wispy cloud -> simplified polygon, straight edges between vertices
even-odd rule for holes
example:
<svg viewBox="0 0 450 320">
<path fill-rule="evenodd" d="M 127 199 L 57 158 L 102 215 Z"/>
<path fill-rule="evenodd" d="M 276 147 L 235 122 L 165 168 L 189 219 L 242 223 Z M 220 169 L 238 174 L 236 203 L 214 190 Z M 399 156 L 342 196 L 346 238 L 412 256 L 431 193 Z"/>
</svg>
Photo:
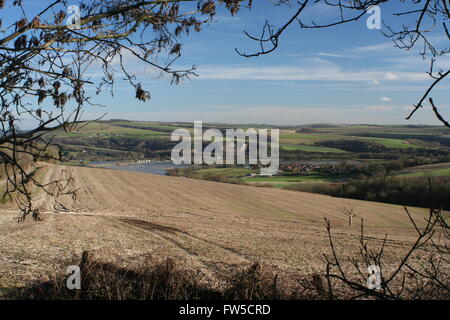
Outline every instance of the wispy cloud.
<svg viewBox="0 0 450 320">
<path fill-rule="evenodd" d="M 394 64 L 397 68 L 408 69 L 425 68 L 429 69 L 431 59 L 424 59 L 417 55 L 412 54 L 410 55 L 405 55 L 397 57 L 387 57 L 382 60 Z M 434 68 L 435 70 L 442 69 L 450 69 L 450 55 L 446 55 L 440 56 L 435 57 Z"/>
<path fill-rule="evenodd" d="M 341 54 L 325 52 L 319 52 L 318 55 L 321 56 L 327 57 L 342 58 L 360 58 L 360 56 L 358 55 L 345 54 Z"/>
<path fill-rule="evenodd" d="M 427 79 L 427 75 L 421 72 L 403 71 L 394 71 L 379 69 L 358 69 L 356 70 L 346 69 L 328 61 L 324 61 L 317 63 L 305 62 L 297 66 L 288 65 L 270 66 L 230 65 L 207 65 L 201 66 L 197 69 L 200 79 L 207 80 L 269 80 L 286 81 L 291 80 L 330 81 L 353 82 L 364 81 L 378 83 L 381 81 L 419 81 Z"/>
<path fill-rule="evenodd" d="M 368 106 L 367 109 L 371 111 L 384 112 L 391 111 L 395 109 L 396 109 L 396 107 L 388 105 L 374 105 L 372 106 Z"/>
<path fill-rule="evenodd" d="M 382 43 L 374 45 L 364 46 L 360 46 L 355 48 L 355 51 L 364 52 L 380 52 L 378 51 L 386 52 L 386 50 L 388 50 L 393 49 L 400 50 L 395 48 L 393 42 L 384 42 L 386 43 Z"/>
</svg>

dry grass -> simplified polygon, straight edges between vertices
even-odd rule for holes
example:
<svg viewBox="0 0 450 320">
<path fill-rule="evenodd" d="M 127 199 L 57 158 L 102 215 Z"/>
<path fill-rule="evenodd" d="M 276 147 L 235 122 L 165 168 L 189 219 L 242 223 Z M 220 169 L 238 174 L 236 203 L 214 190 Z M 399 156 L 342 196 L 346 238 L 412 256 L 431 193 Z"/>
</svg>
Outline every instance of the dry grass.
<svg viewBox="0 0 450 320">
<path fill-rule="evenodd" d="M 81 290 L 70 290 L 65 287 L 66 277 L 63 273 L 56 275 L 47 281 L 38 281 L 28 286 L 9 291 L 5 298 L 10 299 L 78 299 L 89 300 L 104 299 L 111 300 L 134 299 L 157 300 L 172 300 L 187 299 L 191 300 L 204 299 L 254 299 L 258 300 L 263 299 L 292 298 L 288 293 L 281 290 L 277 285 L 274 275 L 256 263 L 247 267 L 240 267 L 241 271 L 229 268 L 228 273 L 224 274 L 219 283 L 210 281 L 207 276 L 198 270 L 193 270 L 175 263 L 171 258 L 155 264 L 149 258 L 143 263 L 130 269 L 119 267 L 115 264 L 107 263 L 95 259 L 92 252 L 84 252 L 81 264 L 82 276 Z"/>
<path fill-rule="evenodd" d="M 84 252 L 80 264 L 82 277 L 80 290 L 69 290 L 66 286 L 67 275 L 60 273 L 53 275 L 46 281 L 36 281 L 23 287 L 10 289 L 4 294 L 3 299 L 64 300 L 212 300 L 319 300 L 329 299 L 329 289 L 326 283 L 326 276 L 318 274 L 306 275 L 297 274 L 281 277 L 271 269 L 254 262 L 252 265 L 228 266 L 216 281 L 212 281 L 208 276 L 199 270 L 195 270 L 168 259 L 156 263 L 149 257 L 142 263 L 129 268 L 124 268 L 112 263 L 104 262 L 95 257 L 95 252 Z M 421 295 L 421 299 L 450 299 L 449 293 L 441 287 L 430 286 Z M 355 291 L 341 284 L 333 284 L 333 299 L 347 299 L 355 295 Z M 67 264 L 76 263 L 67 261 Z M 408 298 L 407 294 L 402 298 Z"/>
</svg>

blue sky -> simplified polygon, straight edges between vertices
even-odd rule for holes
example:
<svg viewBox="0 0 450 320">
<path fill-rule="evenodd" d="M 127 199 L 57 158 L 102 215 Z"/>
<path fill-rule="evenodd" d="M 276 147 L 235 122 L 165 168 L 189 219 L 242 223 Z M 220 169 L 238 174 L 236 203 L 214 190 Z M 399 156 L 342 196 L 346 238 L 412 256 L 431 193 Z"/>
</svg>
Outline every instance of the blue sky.
<svg viewBox="0 0 450 320">
<path fill-rule="evenodd" d="M 430 82 L 425 73 L 429 67 L 428 61 L 423 61 L 417 51 L 408 52 L 394 48 L 392 42 L 384 37 L 379 30 L 370 30 L 365 26 L 368 15 L 358 22 L 322 30 L 302 30 L 294 23 L 281 38 L 279 49 L 269 55 L 245 59 L 234 52 L 235 47 L 246 52 L 253 52 L 258 45 L 244 36 L 243 29 L 252 34 L 259 34 L 266 19 L 278 27 L 288 19 L 296 7 L 272 6 L 270 0 L 256 0 L 251 11 L 244 9 L 235 17 L 223 10 L 219 11 L 213 22 L 201 32 L 183 39 L 183 55 L 177 62 L 178 66 L 196 65 L 199 77 L 173 86 L 168 79 L 156 79 L 153 71 L 148 67 L 130 58 L 128 64 L 152 96 L 150 102 L 142 103 L 134 99 L 134 93 L 126 82 L 117 82 L 114 97 L 104 95 L 97 97 L 97 102 L 107 105 L 107 109 L 90 107 L 85 113 L 85 117 L 94 117 L 107 111 L 107 118 L 122 118 L 134 120 L 169 121 L 189 121 L 200 120 L 212 122 L 284 124 L 288 125 L 325 122 L 334 123 L 421 124 L 438 124 L 428 106 L 422 110 L 410 121 L 404 120 L 412 105 L 417 102 Z M 336 10 L 319 5 L 314 5 L 304 12 L 304 23 L 314 17 L 315 21 L 330 22 L 336 19 Z M 444 83 L 432 94 L 436 103 L 442 106 L 443 114 L 450 116 L 448 101 L 450 96 L 448 83 Z M 392 0 L 388 5 L 381 7 L 382 18 L 386 21 L 392 21 L 392 10 L 406 6 Z M 438 34 L 432 34 L 432 39 L 438 47 L 448 46 L 448 39 Z M 446 70 L 450 67 L 450 60 L 447 55 L 438 60 L 438 65 Z"/>
</svg>

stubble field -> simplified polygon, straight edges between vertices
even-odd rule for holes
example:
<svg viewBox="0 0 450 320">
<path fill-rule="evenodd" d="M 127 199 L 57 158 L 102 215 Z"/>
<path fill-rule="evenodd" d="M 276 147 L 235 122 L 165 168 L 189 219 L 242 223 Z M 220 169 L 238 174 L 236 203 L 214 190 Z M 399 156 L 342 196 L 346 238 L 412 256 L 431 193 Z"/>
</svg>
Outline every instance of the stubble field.
<svg viewBox="0 0 450 320">
<path fill-rule="evenodd" d="M 233 268 L 257 262 L 270 267 L 280 274 L 308 274 L 324 271 L 323 253 L 330 253 L 324 218 L 331 221 L 339 252 L 345 255 L 354 255 L 358 249 L 360 218 L 364 219 L 365 232 L 371 245 L 378 248 L 387 233 L 386 259 L 394 264 L 415 238 L 415 233 L 402 207 L 393 205 L 346 199 L 339 199 L 321 195 L 269 188 L 227 184 L 183 178 L 161 176 L 113 170 L 40 164 L 41 174 L 49 181 L 60 176 L 61 171 L 66 170 L 75 178 L 72 188 L 78 190 L 75 199 L 70 196 L 61 196 L 59 202 L 41 192 L 34 192 L 35 203 L 40 206 L 43 220 L 35 223 L 30 217 L 23 224 L 13 220 L 17 214 L 11 206 L 2 203 L 0 218 L 0 288 L 11 288 L 64 271 L 70 261 L 75 263 L 84 250 L 92 251 L 103 260 L 130 266 L 149 258 L 159 262 L 168 257 L 189 268 L 199 270 L 213 279 L 227 268 Z M 347 219 L 338 209 L 352 205 L 358 213 L 352 226 L 348 225 Z M 427 211 L 423 209 L 411 208 L 412 215 L 420 223 L 426 217 Z"/>
</svg>

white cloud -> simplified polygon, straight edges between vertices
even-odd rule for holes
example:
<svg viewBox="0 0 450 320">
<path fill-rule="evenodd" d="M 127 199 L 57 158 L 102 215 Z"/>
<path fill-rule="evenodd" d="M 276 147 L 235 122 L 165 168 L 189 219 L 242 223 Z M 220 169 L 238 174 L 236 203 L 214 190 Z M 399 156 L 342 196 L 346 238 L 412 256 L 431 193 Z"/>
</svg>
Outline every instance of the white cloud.
<svg viewBox="0 0 450 320">
<path fill-rule="evenodd" d="M 340 54 L 324 52 L 319 52 L 318 55 L 321 56 L 329 57 L 342 58 L 358 58 L 361 56 L 354 55 Z"/>
<path fill-rule="evenodd" d="M 416 54 L 410 55 L 405 55 L 398 57 L 394 57 L 384 58 L 383 61 L 389 62 L 395 64 L 397 68 L 401 68 L 410 69 L 414 68 L 415 69 L 419 67 L 422 68 L 428 68 L 424 70 L 429 69 L 431 60 L 429 59 L 424 59 Z M 435 57 L 434 68 L 435 72 L 439 69 L 450 69 L 450 55 L 444 55 Z"/>
<path fill-rule="evenodd" d="M 379 85 L 381 82 L 378 80 L 374 80 L 370 83 L 374 85 Z"/>
<path fill-rule="evenodd" d="M 383 43 L 374 45 L 366 46 L 361 46 L 354 49 L 357 51 L 366 52 L 370 52 L 370 51 L 374 52 L 385 51 L 391 49 L 396 49 L 394 46 L 393 42 L 385 42 L 387 43 Z"/>
<path fill-rule="evenodd" d="M 367 107 L 368 110 L 373 111 L 384 112 L 391 111 L 395 109 L 395 107 L 387 105 L 375 105 Z"/>
<path fill-rule="evenodd" d="M 399 77 L 398 73 L 391 72 L 387 72 L 386 74 L 385 72 L 385 79 L 388 80 L 398 80 L 399 78 Z"/>
<path fill-rule="evenodd" d="M 419 81 L 427 79 L 427 75 L 421 72 L 401 71 L 396 72 L 384 70 L 361 69 L 357 70 L 345 69 L 334 63 L 319 58 L 302 61 L 298 66 L 287 65 L 271 66 L 239 65 L 203 65 L 198 67 L 197 71 L 200 79 L 207 80 L 261 80 L 292 81 L 305 80 L 355 82 L 365 81 L 375 83 L 382 81 Z"/>
<path fill-rule="evenodd" d="M 381 97 L 380 100 L 384 102 L 389 102 L 393 100 L 389 97 Z"/>
</svg>

